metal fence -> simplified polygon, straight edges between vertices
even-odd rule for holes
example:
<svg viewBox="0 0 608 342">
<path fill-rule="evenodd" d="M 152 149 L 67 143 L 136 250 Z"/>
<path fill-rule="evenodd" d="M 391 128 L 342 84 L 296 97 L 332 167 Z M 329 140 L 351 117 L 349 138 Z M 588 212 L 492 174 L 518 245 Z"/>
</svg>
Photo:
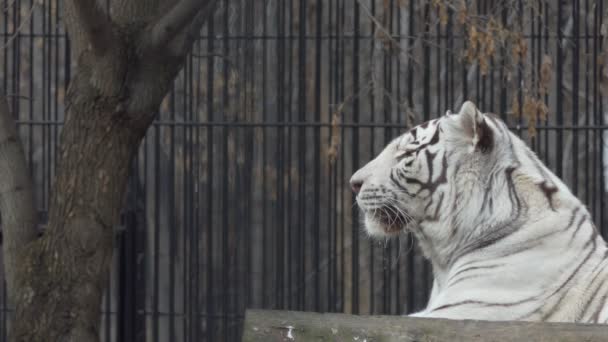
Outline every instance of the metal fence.
<svg viewBox="0 0 608 342">
<path fill-rule="evenodd" d="M 348 177 L 408 126 L 458 108 L 465 98 L 474 100 L 482 110 L 500 114 L 589 207 L 601 232 L 606 233 L 606 173 L 608 162 L 603 141 L 608 113 L 599 85 L 602 19 L 608 0 L 537 1 L 307 0 L 225 0 L 201 35 L 147 135 L 134 164 L 121 226 L 116 227 L 116 248 L 111 277 L 103 304 L 102 341 L 236 341 L 239 337 L 245 308 L 260 308 L 383 314 L 401 314 L 422 308 L 427 299 L 432 273 L 409 234 L 386 242 L 370 241 L 363 232 L 348 184 Z M 17 0 L 2 2 L 0 17 L 0 53 L 1 83 L 16 113 L 34 181 L 41 220 L 44 224 L 70 72 L 69 46 L 62 24 L 62 2 L 57 0 Z M 509 44 L 498 36 L 493 54 L 472 35 L 472 25 L 489 28 L 490 19 L 515 40 Z M 0 285 L 0 342 L 5 340 L 11 317 L 4 286 Z M 526 115 L 532 97 L 548 107 L 548 120 Z"/>
</svg>

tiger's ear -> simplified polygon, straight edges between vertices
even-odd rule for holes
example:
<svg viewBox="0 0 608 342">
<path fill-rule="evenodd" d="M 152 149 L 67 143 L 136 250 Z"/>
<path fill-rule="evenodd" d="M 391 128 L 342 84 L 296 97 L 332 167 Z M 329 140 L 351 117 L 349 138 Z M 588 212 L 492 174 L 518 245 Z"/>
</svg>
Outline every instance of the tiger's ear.
<svg viewBox="0 0 608 342">
<path fill-rule="evenodd" d="M 469 137 L 473 146 L 483 152 L 486 152 L 492 149 L 494 142 L 493 131 L 488 125 L 483 115 L 471 101 L 466 101 L 462 106 L 459 113 L 462 128 L 467 137 Z"/>
</svg>

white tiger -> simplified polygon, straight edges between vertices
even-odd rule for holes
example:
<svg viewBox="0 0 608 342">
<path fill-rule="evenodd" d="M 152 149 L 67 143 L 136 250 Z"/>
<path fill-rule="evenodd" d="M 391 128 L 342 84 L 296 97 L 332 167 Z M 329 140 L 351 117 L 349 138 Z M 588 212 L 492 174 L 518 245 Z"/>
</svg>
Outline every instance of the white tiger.
<svg viewBox="0 0 608 342">
<path fill-rule="evenodd" d="M 458 114 L 447 113 L 444 117 L 419 125 L 391 142 L 379 155 L 352 176 L 351 183 L 364 218 L 366 230 L 371 236 L 388 237 L 407 229 L 415 235 L 425 255 L 432 262 L 434 278 L 433 288 L 427 307 L 413 316 L 458 319 L 546 321 L 565 322 L 607 322 L 608 274 L 608 247 L 596 229 L 586 208 L 569 190 L 502 121 L 493 115 L 480 113 L 472 102 L 465 102 Z"/>
</svg>

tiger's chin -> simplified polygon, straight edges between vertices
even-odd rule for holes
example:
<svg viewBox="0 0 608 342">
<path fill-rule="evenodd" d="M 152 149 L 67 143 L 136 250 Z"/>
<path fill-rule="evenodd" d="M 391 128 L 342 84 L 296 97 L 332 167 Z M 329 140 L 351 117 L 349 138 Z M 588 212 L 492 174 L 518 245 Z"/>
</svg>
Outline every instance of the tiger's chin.
<svg viewBox="0 0 608 342">
<path fill-rule="evenodd" d="M 364 221 L 366 232 L 372 237 L 384 238 L 397 236 L 400 233 L 408 229 L 412 221 L 404 216 L 398 215 L 375 214 L 366 212 L 364 215 Z"/>
</svg>

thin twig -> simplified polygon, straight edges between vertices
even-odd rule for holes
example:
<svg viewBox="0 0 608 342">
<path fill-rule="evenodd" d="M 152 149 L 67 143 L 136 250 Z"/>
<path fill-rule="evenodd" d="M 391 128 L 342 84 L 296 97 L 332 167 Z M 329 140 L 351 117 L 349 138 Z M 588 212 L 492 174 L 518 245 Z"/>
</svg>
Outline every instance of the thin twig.
<svg viewBox="0 0 608 342">
<path fill-rule="evenodd" d="M 33 14 L 34 8 L 37 4 L 33 4 L 30 8 L 25 20 L 22 21 L 19 27 L 17 27 L 13 34 L 9 37 L 7 41 L 0 47 L 0 49 L 6 49 L 16 38 L 19 34 L 19 33 L 23 28 L 31 19 Z"/>
<path fill-rule="evenodd" d="M 357 2 L 376 27 L 380 30 L 387 39 L 396 47 L 398 51 L 406 57 L 414 61 L 417 65 L 422 66 L 422 64 L 418 61 L 401 46 L 398 41 L 394 39 L 390 32 L 383 26 L 373 14 L 361 1 L 362 0 L 357 0 Z M 416 36 L 402 36 L 404 37 L 416 39 L 421 39 Z"/>
</svg>

